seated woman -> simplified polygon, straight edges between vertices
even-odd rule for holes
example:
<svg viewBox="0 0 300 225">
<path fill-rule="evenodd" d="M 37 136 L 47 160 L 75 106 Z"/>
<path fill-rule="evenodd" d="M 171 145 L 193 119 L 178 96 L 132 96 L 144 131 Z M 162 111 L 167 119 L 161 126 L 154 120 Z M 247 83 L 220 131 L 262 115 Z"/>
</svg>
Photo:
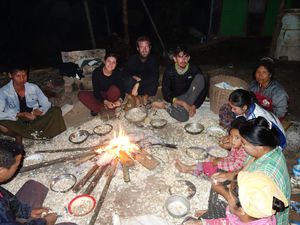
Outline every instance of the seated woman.
<svg viewBox="0 0 300 225">
<path fill-rule="evenodd" d="M 274 215 L 278 212 L 282 212 L 287 208 L 289 204 L 287 199 L 272 179 L 262 172 L 251 172 L 241 171 L 230 184 L 229 190 L 228 205 L 226 209 L 226 218 L 210 219 L 202 219 L 201 222 L 196 220 L 184 222 L 183 225 L 196 225 L 200 224 L 211 225 L 244 225 L 276 225 L 276 219 Z M 223 184 L 214 184 L 215 188 L 217 187 L 222 190 L 227 189 Z"/>
<path fill-rule="evenodd" d="M 236 116 L 244 116 L 247 120 L 259 117 L 260 116 L 266 119 L 271 127 L 275 128 L 276 132 L 277 131 L 280 138 L 280 146 L 282 150 L 286 147 L 287 143 L 286 142 L 286 137 L 284 129 L 281 123 L 277 117 L 272 113 L 266 110 L 255 102 L 255 97 L 253 97 L 252 93 L 248 91 L 241 89 L 237 89 L 230 94 L 229 99 L 229 104 L 231 108 L 231 110 L 235 115 Z"/>
<path fill-rule="evenodd" d="M 15 138 L 17 143 L 22 144 L 22 137 L 33 139 L 48 139 L 57 135 L 66 130 L 66 127 L 62 115 L 61 109 L 58 107 L 51 107 L 51 104 L 48 99 L 37 85 L 27 82 L 29 70 L 26 66 L 14 66 L 10 72 L 11 81 L 0 89 L 0 132 L 4 133 L 4 134 Z"/>
<path fill-rule="evenodd" d="M 120 106 L 124 97 L 123 86 L 123 79 L 120 72 L 116 69 L 117 63 L 117 58 L 116 54 L 112 53 L 107 53 L 104 58 L 104 65 L 94 70 L 92 76 L 93 91 L 80 91 L 78 95 L 79 100 L 88 108 L 91 110 L 91 115 L 95 116 L 105 108 L 114 109 Z"/>
<path fill-rule="evenodd" d="M 242 142 L 246 152 L 250 155 L 247 160 L 243 168 L 243 170 L 251 172 L 260 171 L 264 173 L 273 180 L 280 189 L 286 198 L 290 201 L 291 191 L 290 179 L 285 158 L 280 147 L 276 147 L 280 144 L 279 136 L 274 133 L 275 129 L 270 127 L 268 121 L 261 117 L 247 121 L 243 125 L 239 130 L 242 137 Z M 213 179 L 219 182 L 222 182 L 227 180 L 231 181 L 239 171 L 229 172 L 217 173 L 213 175 Z M 288 208 L 281 212 L 276 214 L 277 225 L 284 225 L 288 224 L 289 209 Z M 213 187 L 215 191 L 222 195 L 226 199 L 230 198 L 229 197 L 228 191 L 224 189 L 218 189 L 218 187 Z"/>
<path fill-rule="evenodd" d="M 281 84 L 276 80 L 274 80 L 274 61 L 270 58 L 262 58 L 256 67 L 254 71 L 253 76 L 254 80 L 250 83 L 249 90 L 255 94 L 258 101 L 260 105 L 261 105 L 268 110 L 272 112 L 282 121 L 287 113 L 288 103 L 288 98 L 289 98 L 287 93 Z"/>
</svg>

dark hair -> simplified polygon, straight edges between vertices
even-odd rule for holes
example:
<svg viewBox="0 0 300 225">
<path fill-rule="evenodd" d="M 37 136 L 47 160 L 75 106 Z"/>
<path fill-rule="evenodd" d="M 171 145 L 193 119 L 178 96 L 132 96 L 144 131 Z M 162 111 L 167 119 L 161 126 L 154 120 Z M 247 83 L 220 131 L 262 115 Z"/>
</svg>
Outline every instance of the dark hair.
<svg viewBox="0 0 300 225">
<path fill-rule="evenodd" d="M 141 36 L 137 38 L 136 43 L 136 47 L 139 47 L 139 42 L 143 42 L 146 41 L 150 44 L 148 45 L 151 46 L 151 41 L 149 37 L 147 36 Z"/>
<path fill-rule="evenodd" d="M 190 52 L 188 48 L 186 46 L 182 45 L 177 45 L 174 50 L 173 52 L 173 56 L 177 57 L 175 56 L 179 55 L 180 52 L 183 52 L 184 55 L 189 56 L 190 56 Z"/>
<path fill-rule="evenodd" d="M 253 72 L 253 79 L 256 80 L 256 76 L 255 76 L 257 69 L 261 66 L 265 67 L 268 71 L 270 74 L 271 75 L 270 80 L 274 79 L 274 75 L 275 71 L 274 66 L 274 62 L 271 58 L 267 57 L 263 57 L 265 58 L 262 58 L 256 66 Z"/>
<path fill-rule="evenodd" d="M 28 74 L 30 70 L 28 65 L 22 64 L 17 64 L 13 65 L 10 65 L 9 69 L 9 73 L 12 74 L 18 71 L 26 71 L 27 75 Z"/>
<path fill-rule="evenodd" d="M 282 212 L 287 208 L 290 206 L 285 207 L 284 203 L 280 200 L 275 197 L 273 197 L 272 209 L 276 211 L 277 212 Z"/>
<path fill-rule="evenodd" d="M 278 133 L 274 127 L 270 128 L 270 124 L 269 123 L 266 119 L 262 117 L 257 117 L 259 118 L 252 119 L 247 121 L 243 123 L 239 130 L 241 136 L 245 139 L 252 144 L 256 146 L 266 146 L 274 148 L 280 144 L 280 141 Z"/>
<path fill-rule="evenodd" d="M 104 61 L 105 60 L 110 57 L 113 57 L 117 60 L 115 61 L 118 61 L 118 57 L 116 53 L 107 51 L 104 57 Z"/>
<path fill-rule="evenodd" d="M 4 140 L 0 139 L 0 167 L 3 167 L 9 169 L 15 162 L 15 156 L 20 154 L 24 154 L 24 149 L 23 145 L 20 145 L 10 140 Z"/>
<path fill-rule="evenodd" d="M 243 123 L 247 121 L 245 117 L 244 116 L 240 116 L 236 118 L 231 122 L 231 125 L 229 131 L 230 133 L 231 129 L 235 129 L 239 130 L 242 125 L 243 127 Z"/>
<path fill-rule="evenodd" d="M 254 103 L 256 99 L 255 98 L 253 93 L 243 89 L 236 89 L 230 94 L 229 99 L 230 103 L 234 105 L 235 106 L 240 107 L 247 106 L 249 108 L 250 105 Z"/>
</svg>

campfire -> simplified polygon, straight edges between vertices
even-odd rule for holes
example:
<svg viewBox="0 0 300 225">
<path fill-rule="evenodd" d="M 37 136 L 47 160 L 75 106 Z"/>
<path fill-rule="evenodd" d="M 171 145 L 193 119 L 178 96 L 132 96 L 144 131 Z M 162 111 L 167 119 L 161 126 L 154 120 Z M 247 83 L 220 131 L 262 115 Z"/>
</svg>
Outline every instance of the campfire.
<svg viewBox="0 0 300 225">
<path fill-rule="evenodd" d="M 153 170 L 159 165 L 159 161 L 155 159 L 152 155 L 145 150 L 138 144 L 131 141 L 122 129 L 119 129 L 119 132 L 115 133 L 113 138 L 101 145 L 87 148 L 85 148 L 54 150 L 54 152 L 86 151 L 86 152 L 45 162 L 21 168 L 21 172 L 24 172 L 44 167 L 69 160 L 77 160 L 74 164 L 79 165 L 88 161 L 94 161 L 95 163 L 87 172 L 83 178 L 71 189 L 76 193 L 81 192 L 84 194 L 91 194 L 92 192 L 99 182 L 104 173 L 107 175 L 106 182 L 99 199 L 93 215 L 90 224 L 94 224 L 96 220 L 107 193 L 110 184 L 113 177 L 116 172 L 117 166 L 120 163 L 122 167 L 124 182 L 130 182 L 129 168 L 134 166 L 136 161 L 149 170 Z M 92 179 L 86 188 L 82 191 L 83 188 L 91 178 Z"/>
</svg>

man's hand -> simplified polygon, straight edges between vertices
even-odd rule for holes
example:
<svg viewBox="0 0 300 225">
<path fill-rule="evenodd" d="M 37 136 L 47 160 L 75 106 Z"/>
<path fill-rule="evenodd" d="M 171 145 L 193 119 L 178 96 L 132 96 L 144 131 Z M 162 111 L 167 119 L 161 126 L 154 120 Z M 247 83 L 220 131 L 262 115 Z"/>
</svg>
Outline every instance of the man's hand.
<svg viewBox="0 0 300 225">
<path fill-rule="evenodd" d="M 24 112 L 19 112 L 21 113 L 17 113 L 17 117 L 25 121 L 32 121 L 36 119 L 36 115 L 32 114 L 34 113 Z"/>
<path fill-rule="evenodd" d="M 190 108 L 191 106 L 184 101 L 183 100 L 175 99 L 173 103 L 175 106 L 181 106 L 187 110 L 187 112 L 190 112 Z"/>
<path fill-rule="evenodd" d="M 192 117 L 195 115 L 196 111 L 196 106 L 195 105 L 191 105 L 190 107 L 189 116 Z"/>
<path fill-rule="evenodd" d="M 35 208 L 37 209 L 32 209 L 31 213 L 31 217 L 34 218 L 41 218 L 42 216 L 42 214 L 48 213 L 50 209 L 48 208 Z"/>
<path fill-rule="evenodd" d="M 49 213 L 51 214 L 47 214 L 44 218 L 46 220 L 46 224 L 49 225 L 54 225 L 57 219 L 57 214 L 55 213 Z"/>
<path fill-rule="evenodd" d="M 38 109 L 34 109 L 32 112 L 32 114 L 34 114 L 36 116 L 40 116 L 44 113 Z"/>
<path fill-rule="evenodd" d="M 131 77 L 137 81 L 137 82 L 141 81 L 141 78 L 137 76 L 133 76 Z"/>
</svg>

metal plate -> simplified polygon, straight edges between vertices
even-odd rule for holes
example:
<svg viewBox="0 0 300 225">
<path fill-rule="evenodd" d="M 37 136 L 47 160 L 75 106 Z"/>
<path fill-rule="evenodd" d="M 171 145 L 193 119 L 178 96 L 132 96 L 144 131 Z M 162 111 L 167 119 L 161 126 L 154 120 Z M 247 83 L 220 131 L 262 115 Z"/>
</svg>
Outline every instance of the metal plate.
<svg viewBox="0 0 300 225">
<path fill-rule="evenodd" d="M 50 184 L 50 189 L 55 192 L 58 192 L 65 193 L 72 189 L 76 183 L 77 181 L 76 177 L 74 175 L 70 174 L 62 174 L 58 176 L 54 178 L 53 178 Z M 69 181 L 69 183 L 67 185 L 66 183 L 68 179 Z M 62 185 L 64 187 L 59 187 Z"/>
<path fill-rule="evenodd" d="M 129 110 L 125 113 L 125 118 L 130 122 L 135 123 L 139 123 L 143 121 L 144 121 L 148 114 L 146 109 L 141 107 L 137 107 L 139 108 L 133 108 Z"/>
<path fill-rule="evenodd" d="M 113 128 L 114 127 L 110 124 L 102 124 L 104 125 L 99 125 L 95 127 L 94 126 L 93 132 L 96 134 L 100 136 L 103 136 L 111 132 Z"/>
<path fill-rule="evenodd" d="M 86 130 L 80 130 L 76 131 L 70 134 L 69 139 L 69 141 L 75 144 L 80 144 L 84 142 L 88 138 L 89 134 L 90 133 Z"/>
<path fill-rule="evenodd" d="M 172 195 L 180 195 L 186 197 L 187 199 L 191 199 L 196 193 L 196 186 L 191 182 L 187 180 L 178 180 L 173 183 L 173 184 L 169 186 L 169 193 Z"/>
<path fill-rule="evenodd" d="M 163 119 L 152 119 L 150 123 L 153 128 L 162 128 L 166 126 L 167 124 L 167 120 Z"/>
<path fill-rule="evenodd" d="M 199 134 L 204 130 L 204 126 L 202 124 L 198 123 L 187 123 L 184 127 L 185 131 L 189 133 L 189 134 L 193 134 L 194 135 Z"/>
</svg>

